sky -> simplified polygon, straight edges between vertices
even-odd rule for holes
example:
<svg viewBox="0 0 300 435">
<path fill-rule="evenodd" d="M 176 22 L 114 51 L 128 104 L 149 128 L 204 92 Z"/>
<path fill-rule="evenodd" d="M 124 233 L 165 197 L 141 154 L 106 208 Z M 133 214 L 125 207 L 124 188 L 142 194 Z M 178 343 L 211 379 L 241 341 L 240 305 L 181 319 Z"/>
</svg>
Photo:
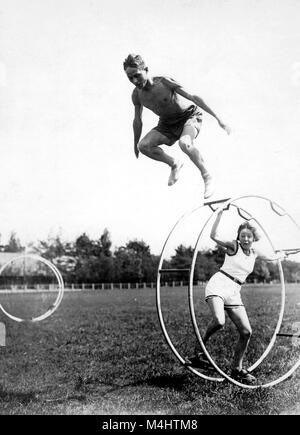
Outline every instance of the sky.
<svg viewBox="0 0 300 435">
<path fill-rule="evenodd" d="M 132 122 L 134 113 L 131 98 L 133 87 L 123 71 L 123 61 L 130 52 L 139 53 L 144 57 L 151 74 L 169 76 L 180 82 L 186 90 L 201 97 L 233 131 L 229 137 L 209 114 L 204 114 L 202 129 L 196 143 L 216 181 L 216 191 L 212 199 L 235 197 L 251 194 L 266 196 L 280 204 L 300 223 L 300 150 L 299 130 L 300 108 L 300 2 L 296 0 L 143 0 L 89 0 L 0 0 L 0 144 L 1 148 L 0 195 L 0 243 L 6 243 L 11 231 L 15 231 L 23 244 L 60 234 L 64 241 L 72 241 L 84 232 L 92 238 L 99 238 L 105 228 L 109 229 L 114 246 L 120 246 L 132 239 L 141 239 L 149 244 L 153 253 L 158 254 L 168 233 L 180 216 L 203 203 L 203 184 L 198 170 L 176 145 L 163 149 L 184 162 L 180 178 L 174 186 L 168 187 L 169 168 L 142 155 L 137 160 L 134 154 Z M 143 135 L 155 126 L 159 119 L 145 108 L 143 118 Z"/>
</svg>

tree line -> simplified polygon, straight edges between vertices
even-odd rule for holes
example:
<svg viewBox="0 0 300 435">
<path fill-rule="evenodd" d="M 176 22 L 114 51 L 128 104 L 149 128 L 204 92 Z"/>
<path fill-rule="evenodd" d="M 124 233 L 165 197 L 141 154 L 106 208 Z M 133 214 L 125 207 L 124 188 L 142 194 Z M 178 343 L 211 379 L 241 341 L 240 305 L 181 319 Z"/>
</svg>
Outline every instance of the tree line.
<svg viewBox="0 0 300 435">
<path fill-rule="evenodd" d="M 86 283 L 129 283 L 156 282 L 157 270 L 159 262 L 159 256 L 152 254 L 149 245 L 142 240 L 130 240 L 125 245 L 113 249 L 110 232 L 106 228 L 98 239 L 92 239 L 85 233 L 81 234 L 74 242 L 64 242 L 60 236 L 50 237 L 46 240 L 42 240 L 32 245 L 32 250 L 37 254 L 53 262 L 60 270 L 65 282 L 77 284 Z M 194 280 L 205 282 L 216 272 L 223 263 L 224 251 L 221 247 L 217 246 L 213 249 L 199 251 L 195 265 Z M 276 263 L 268 262 L 258 258 L 253 272 L 248 278 L 247 282 L 275 282 L 279 280 L 279 271 Z M 173 256 L 169 259 L 164 261 L 163 268 L 180 269 L 190 268 L 193 255 L 193 247 L 181 244 L 176 248 Z M 286 282 L 300 282 L 300 263 L 284 260 L 283 265 Z M 12 233 L 7 244 L 1 246 L 2 252 L 21 252 L 25 250 L 15 233 Z M 178 272 L 170 274 L 164 274 L 164 281 L 187 281 L 186 273 Z"/>
</svg>

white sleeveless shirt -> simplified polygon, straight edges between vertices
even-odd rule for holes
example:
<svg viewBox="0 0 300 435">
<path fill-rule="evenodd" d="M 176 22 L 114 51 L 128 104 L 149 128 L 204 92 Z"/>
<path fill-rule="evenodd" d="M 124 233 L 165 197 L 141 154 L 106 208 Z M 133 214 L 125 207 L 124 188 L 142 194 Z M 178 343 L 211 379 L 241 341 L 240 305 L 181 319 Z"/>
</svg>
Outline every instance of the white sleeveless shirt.
<svg viewBox="0 0 300 435">
<path fill-rule="evenodd" d="M 253 248 L 250 249 L 250 255 L 246 255 L 243 251 L 242 247 L 241 247 L 239 242 L 237 242 L 237 253 L 229 255 L 231 254 L 226 253 L 223 265 L 220 269 L 244 283 L 249 274 L 253 271 L 257 255 Z"/>
</svg>

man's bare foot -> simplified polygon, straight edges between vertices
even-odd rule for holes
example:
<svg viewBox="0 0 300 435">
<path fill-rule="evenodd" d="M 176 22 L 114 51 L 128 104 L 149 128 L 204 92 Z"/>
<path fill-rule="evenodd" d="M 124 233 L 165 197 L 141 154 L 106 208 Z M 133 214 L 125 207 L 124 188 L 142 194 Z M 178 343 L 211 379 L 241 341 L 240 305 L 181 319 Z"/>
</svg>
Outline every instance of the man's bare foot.
<svg viewBox="0 0 300 435">
<path fill-rule="evenodd" d="M 209 175 L 203 177 L 205 190 L 204 191 L 204 198 L 206 199 L 212 196 L 214 192 L 215 189 L 214 182 L 213 178 Z"/>
<path fill-rule="evenodd" d="M 182 162 L 177 162 L 171 167 L 171 171 L 168 182 L 168 186 L 173 186 L 171 185 L 175 184 L 178 179 L 180 170 L 182 168 L 183 164 Z"/>
</svg>

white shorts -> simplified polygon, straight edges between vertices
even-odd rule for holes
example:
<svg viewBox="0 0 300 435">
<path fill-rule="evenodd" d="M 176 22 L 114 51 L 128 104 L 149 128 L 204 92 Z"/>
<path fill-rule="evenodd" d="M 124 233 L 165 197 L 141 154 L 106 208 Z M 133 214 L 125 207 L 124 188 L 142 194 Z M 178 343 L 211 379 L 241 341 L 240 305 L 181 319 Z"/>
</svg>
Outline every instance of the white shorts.
<svg viewBox="0 0 300 435">
<path fill-rule="evenodd" d="M 221 273 L 217 272 L 211 277 L 206 286 L 205 291 L 205 300 L 217 296 L 223 299 L 225 308 L 235 307 L 244 305 L 242 301 L 240 291 L 242 286 L 235 282 L 228 277 Z"/>
</svg>

